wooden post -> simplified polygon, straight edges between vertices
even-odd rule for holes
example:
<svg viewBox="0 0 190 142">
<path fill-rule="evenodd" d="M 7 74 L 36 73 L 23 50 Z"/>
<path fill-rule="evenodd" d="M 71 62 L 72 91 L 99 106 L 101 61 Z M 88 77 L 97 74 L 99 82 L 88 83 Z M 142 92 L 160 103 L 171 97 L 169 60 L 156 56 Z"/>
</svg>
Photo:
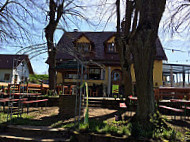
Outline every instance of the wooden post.
<svg viewBox="0 0 190 142">
<path fill-rule="evenodd" d="M 40 87 L 41 91 L 41 95 L 43 93 L 42 89 L 43 91 L 43 81 L 41 81 L 41 86 Z"/>
<path fill-rule="evenodd" d="M 22 85 L 20 84 L 18 84 L 18 91 L 20 94 L 20 87 L 22 87 Z"/>
<path fill-rule="evenodd" d="M 170 72 L 170 79 L 171 87 L 173 87 L 173 70 L 171 65 Z"/>
<path fill-rule="evenodd" d="M 183 74 L 182 72 L 183 78 L 183 87 L 185 87 L 185 70 L 183 65 Z"/>
<path fill-rule="evenodd" d="M 28 94 L 28 90 L 29 84 L 28 86 L 29 83 L 27 81 L 26 91 Z"/>
</svg>

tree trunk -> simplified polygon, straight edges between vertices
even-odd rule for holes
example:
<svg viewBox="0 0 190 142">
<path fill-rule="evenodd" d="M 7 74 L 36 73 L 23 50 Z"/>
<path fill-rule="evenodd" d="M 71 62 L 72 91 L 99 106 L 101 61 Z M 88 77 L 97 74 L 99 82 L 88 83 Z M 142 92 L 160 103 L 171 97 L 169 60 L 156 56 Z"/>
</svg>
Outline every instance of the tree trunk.
<svg viewBox="0 0 190 142">
<path fill-rule="evenodd" d="M 49 73 L 49 89 L 51 90 L 55 90 L 56 84 L 56 71 L 55 73 L 56 59 L 55 61 L 56 51 L 54 50 L 51 52 L 49 52 L 49 71 L 48 69 Z"/>
<path fill-rule="evenodd" d="M 124 87 L 124 97 L 126 98 L 130 95 L 132 94 L 132 84 L 131 71 L 130 54 L 132 54 L 128 51 L 125 51 L 127 47 L 126 48 L 126 43 L 122 41 L 121 36 L 119 33 L 116 37 L 116 44 L 120 59 L 121 68 L 122 72 L 122 84 Z"/>
<path fill-rule="evenodd" d="M 55 26 L 53 24 L 49 24 L 45 29 L 45 34 L 47 42 L 48 49 L 48 53 L 49 71 L 48 69 L 49 73 L 49 89 L 51 90 L 55 90 L 56 80 L 56 75 L 55 71 L 56 61 L 55 59 L 56 55 L 56 50 L 54 46 L 53 39 L 53 34 L 55 30 Z"/>
<path fill-rule="evenodd" d="M 124 86 L 124 93 L 123 95 L 125 96 L 126 100 L 128 100 L 127 97 L 132 94 L 132 86 L 131 69 L 131 57 L 130 59 L 131 54 L 129 48 L 129 47 L 124 40 L 123 37 L 125 37 L 128 32 L 126 30 L 128 29 L 123 28 L 124 32 L 123 30 L 121 33 L 120 22 L 120 0 L 118 0 L 116 1 L 117 17 L 117 30 L 116 39 L 115 41 L 117 49 L 119 53 L 121 67 L 122 73 L 122 86 Z"/>
<path fill-rule="evenodd" d="M 124 85 L 124 93 L 126 99 L 128 96 L 133 94 L 132 87 L 132 81 L 131 74 L 131 70 L 130 69 L 132 68 L 125 68 L 125 66 L 122 70 L 123 76 L 122 75 L 123 79 L 123 80 L 122 84 Z"/>
<path fill-rule="evenodd" d="M 136 83 L 136 89 L 138 100 L 137 110 L 136 114 L 136 118 L 143 124 L 145 120 L 149 121 L 150 117 L 150 114 L 153 114 L 155 110 L 154 103 L 153 84 L 153 72 L 154 58 L 156 54 L 156 48 L 155 44 L 156 38 L 157 37 L 154 31 L 150 30 L 144 30 L 139 32 L 138 33 L 136 38 L 135 38 L 133 46 L 135 46 L 132 51 L 133 56 L 135 73 Z"/>
<path fill-rule="evenodd" d="M 133 27 L 137 27 L 136 28 L 132 30 L 131 35 L 129 39 L 130 50 L 133 56 L 135 74 L 136 82 L 136 89 L 138 100 L 137 110 L 136 114 L 134 118 L 135 119 L 143 126 L 149 126 L 146 124 L 151 124 L 150 120 L 150 116 L 154 114 L 155 110 L 155 105 L 153 89 L 153 73 L 154 59 L 156 55 L 156 44 L 155 44 L 158 33 L 159 24 L 163 13 L 164 12 L 166 0 L 161 0 L 157 1 L 151 0 L 147 0 L 146 2 L 143 0 L 140 0 L 136 1 L 136 6 L 135 17 L 140 17 L 136 19 L 134 20 L 137 20 L 132 22 L 137 24 Z"/>
<path fill-rule="evenodd" d="M 56 74 L 55 70 L 56 62 L 55 58 L 56 56 L 56 49 L 54 45 L 54 33 L 61 17 L 63 13 L 63 11 L 64 1 L 60 2 L 61 3 L 53 1 L 55 0 L 50 0 L 49 5 L 49 10 L 50 10 L 48 14 L 49 18 L 49 22 L 45 29 L 45 35 L 47 42 L 48 49 L 49 65 L 49 89 L 51 90 L 55 90 L 56 82 Z"/>
</svg>

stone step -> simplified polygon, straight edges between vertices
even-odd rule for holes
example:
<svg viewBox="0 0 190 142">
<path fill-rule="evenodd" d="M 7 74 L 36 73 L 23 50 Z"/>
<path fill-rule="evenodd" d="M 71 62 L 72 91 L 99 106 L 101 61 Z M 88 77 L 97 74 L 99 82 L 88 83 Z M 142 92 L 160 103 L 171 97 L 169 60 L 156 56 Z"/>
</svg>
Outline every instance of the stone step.
<svg viewBox="0 0 190 142">
<path fill-rule="evenodd" d="M 34 126 L 29 126 L 13 125 L 8 125 L 6 129 L 5 129 L 7 133 L 9 133 L 13 135 L 28 137 L 34 136 L 44 138 L 60 138 L 67 137 L 69 136 L 68 131 L 62 128 L 57 129 L 55 128 L 56 129 L 46 127 Z"/>
<path fill-rule="evenodd" d="M 9 133 L 2 133 L 4 134 L 0 134 L 0 141 L 3 142 L 69 142 L 70 140 L 71 139 L 61 138 L 43 138 L 34 136 L 26 137 L 21 136 L 13 135 Z"/>
</svg>

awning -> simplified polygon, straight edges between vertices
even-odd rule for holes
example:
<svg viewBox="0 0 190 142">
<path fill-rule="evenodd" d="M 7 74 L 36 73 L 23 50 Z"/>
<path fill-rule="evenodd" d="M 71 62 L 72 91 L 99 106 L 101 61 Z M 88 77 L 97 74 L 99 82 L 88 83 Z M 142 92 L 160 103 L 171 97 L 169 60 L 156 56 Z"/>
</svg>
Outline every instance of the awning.
<svg viewBox="0 0 190 142">
<path fill-rule="evenodd" d="M 169 64 L 163 63 L 163 74 L 166 75 L 170 75 L 172 69 L 172 73 L 175 74 L 180 74 L 185 73 L 186 74 L 190 72 L 190 65 L 180 64 Z"/>
</svg>

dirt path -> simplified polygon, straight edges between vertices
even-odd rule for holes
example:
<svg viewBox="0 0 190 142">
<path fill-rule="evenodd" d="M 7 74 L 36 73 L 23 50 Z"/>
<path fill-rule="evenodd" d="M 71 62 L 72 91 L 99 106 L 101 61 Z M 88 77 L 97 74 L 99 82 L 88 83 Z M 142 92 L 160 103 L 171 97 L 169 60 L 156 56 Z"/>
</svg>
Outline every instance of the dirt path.
<svg viewBox="0 0 190 142">
<path fill-rule="evenodd" d="M 115 116 L 116 115 L 118 114 L 118 110 L 103 108 L 95 108 L 91 107 L 93 108 L 89 108 L 89 117 L 92 118 L 103 120 L 112 121 L 114 120 Z M 42 110 L 39 108 L 30 108 L 30 112 L 29 115 L 34 116 L 34 119 L 37 120 L 44 120 L 44 118 L 48 118 L 52 116 L 58 116 L 59 108 L 57 107 L 47 107 L 47 108 Z M 190 118 L 181 120 L 180 117 L 177 117 L 175 121 L 172 116 L 165 116 L 169 121 L 169 123 L 175 130 L 180 131 L 183 133 L 184 133 L 190 129 Z M 124 112 L 122 115 L 123 118 L 125 116 L 130 117 L 134 115 L 134 112 Z M 72 118 L 68 120 L 65 120 L 65 122 L 74 121 L 74 119 Z M 55 117 L 52 117 L 52 119 L 55 119 Z"/>
</svg>

